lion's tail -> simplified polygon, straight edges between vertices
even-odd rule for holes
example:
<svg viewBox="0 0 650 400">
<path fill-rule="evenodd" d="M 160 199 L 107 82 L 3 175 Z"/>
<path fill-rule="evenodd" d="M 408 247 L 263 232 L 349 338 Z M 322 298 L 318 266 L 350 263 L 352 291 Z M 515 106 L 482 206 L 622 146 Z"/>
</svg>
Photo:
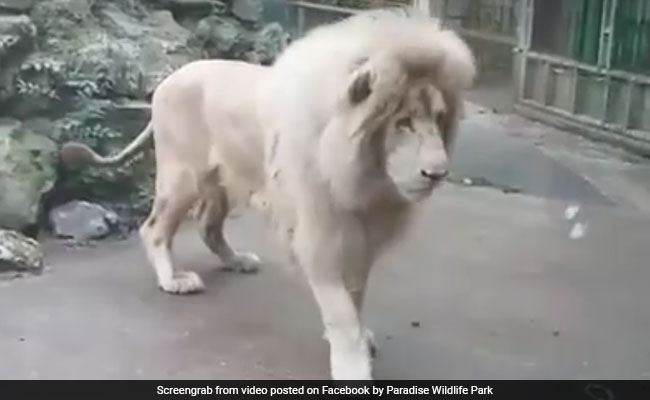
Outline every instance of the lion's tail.
<svg viewBox="0 0 650 400">
<path fill-rule="evenodd" d="M 153 130 L 152 122 L 150 120 L 147 125 L 141 133 L 126 147 L 117 154 L 110 156 L 102 156 L 97 153 L 88 146 L 78 142 L 69 142 L 63 145 L 60 153 L 60 157 L 63 164 L 68 167 L 73 166 L 83 166 L 87 165 L 104 166 L 110 166 L 119 165 L 137 153 L 152 136 Z"/>
</svg>

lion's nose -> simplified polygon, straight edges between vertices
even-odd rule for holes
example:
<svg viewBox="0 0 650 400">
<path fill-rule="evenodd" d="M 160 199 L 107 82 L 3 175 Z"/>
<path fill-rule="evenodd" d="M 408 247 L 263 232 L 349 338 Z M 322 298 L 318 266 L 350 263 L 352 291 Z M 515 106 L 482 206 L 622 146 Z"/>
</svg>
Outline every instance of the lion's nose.
<svg viewBox="0 0 650 400">
<path fill-rule="evenodd" d="M 422 176 L 431 180 L 435 181 L 444 179 L 448 174 L 450 172 L 446 169 L 441 169 L 437 170 L 431 169 L 422 169 L 420 172 Z"/>
</svg>

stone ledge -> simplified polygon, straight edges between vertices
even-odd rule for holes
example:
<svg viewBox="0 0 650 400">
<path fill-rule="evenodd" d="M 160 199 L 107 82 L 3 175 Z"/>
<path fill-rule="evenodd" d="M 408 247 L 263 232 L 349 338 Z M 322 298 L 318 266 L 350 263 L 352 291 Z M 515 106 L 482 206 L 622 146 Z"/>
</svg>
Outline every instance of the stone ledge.
<svg viewBox="0 0 650 400">
<path fill-rule="evenodd" d="M 645 158 L 650 158 L 650 142 L 635 138 L 631 136 L 592 126 L 586 124 L 559 114 L 543 111 L 533 107 L 519 103 L 514 105 L 514 111 L 519 114 L 527 118 L 547 124 L 556 128 L 565 130 L 582 136 L 586 138 L 619 147 L 625 150 Z"/>
</svg>

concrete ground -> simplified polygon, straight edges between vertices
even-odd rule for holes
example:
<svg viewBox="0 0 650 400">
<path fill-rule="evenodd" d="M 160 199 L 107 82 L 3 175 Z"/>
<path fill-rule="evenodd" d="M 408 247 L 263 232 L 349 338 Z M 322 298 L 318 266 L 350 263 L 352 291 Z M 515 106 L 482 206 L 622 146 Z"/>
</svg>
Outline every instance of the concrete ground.
<svg viewBox="0 0 650 400">
<path fill-rule="evenodd" d="M 365 319 L 376 334 L 380 350 L 374 375 L 379 379 L 650 379 L 650 164 L 607 147 L 530 122 L 473 109 L 463 125 L 452 179 L 426 205 L 407 239 L 376 266 L 370 282 Z M 124 241 L 103 241 L 94 248 L 71 249 L 52 239 L 44 242 L 49 268 L 43 276 L 0 282 L 0 378 L 87 379 L 91 378 L 162 379 L 327 379 L 328 354 L 315 304 L 299 272 L 290 266 L 258 215 L 243 213 L 228 220 L 227 231 L 236 247 L 255 250 L 267 261 L 259 275 L 239 275 L 219 269 L 192 226 L 186 226 L 174 244 L 178 262 L 201 273 L 207 283 L 206 293 L 179 298 L 159 291 L 136 236 Z M 572 221 L 565 219 L 565 209 L 574 204 L 581 207 Z M 585 227 L 582 237 L 570 237 L 576 222 Z"/>
</svg>

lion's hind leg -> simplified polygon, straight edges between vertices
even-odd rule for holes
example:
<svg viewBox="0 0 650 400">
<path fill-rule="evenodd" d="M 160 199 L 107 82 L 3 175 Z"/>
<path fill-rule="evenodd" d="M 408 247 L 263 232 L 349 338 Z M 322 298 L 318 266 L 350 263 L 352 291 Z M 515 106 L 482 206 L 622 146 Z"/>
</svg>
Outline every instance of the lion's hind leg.
<svg viewBox="0 0 650 400">
<path fill-rule="evenodd" d="M 159 287 L 166 292 L 176 294 L 186 294 L 204 290 L 204 285 L 199 275 L 191 271 L 180 271 L 174 267 L 171 250 L 173 238 L 179 226 L 198 195 L 196 186 L 190 172 L 186 170 L 175 170 L 171 168 L 164 168 L 158 171 L 156 193 L 153 206 L 150 214 L 139 229 L 140 236 L 145 248 L 148 258 L 154 269 L 157 277 Z"/>
<path fill-rule="evenodd" d="M 259 257 L 255 254 L 251 252 L 238 252 L 233 249 L 224 236 L 223 228 L 225 219 L 230 209 L 226 190 L 218 185 L 218 182 L 213 181 L 204 183 L 212 188 L 207 195 L 202 196 L 202 203 L 198 212 L 199 234 L 208 248 L 221 259 L 227 269 L 242 273 L 256 273 L 259 269 L 261 262 Z"/>
</svg>

